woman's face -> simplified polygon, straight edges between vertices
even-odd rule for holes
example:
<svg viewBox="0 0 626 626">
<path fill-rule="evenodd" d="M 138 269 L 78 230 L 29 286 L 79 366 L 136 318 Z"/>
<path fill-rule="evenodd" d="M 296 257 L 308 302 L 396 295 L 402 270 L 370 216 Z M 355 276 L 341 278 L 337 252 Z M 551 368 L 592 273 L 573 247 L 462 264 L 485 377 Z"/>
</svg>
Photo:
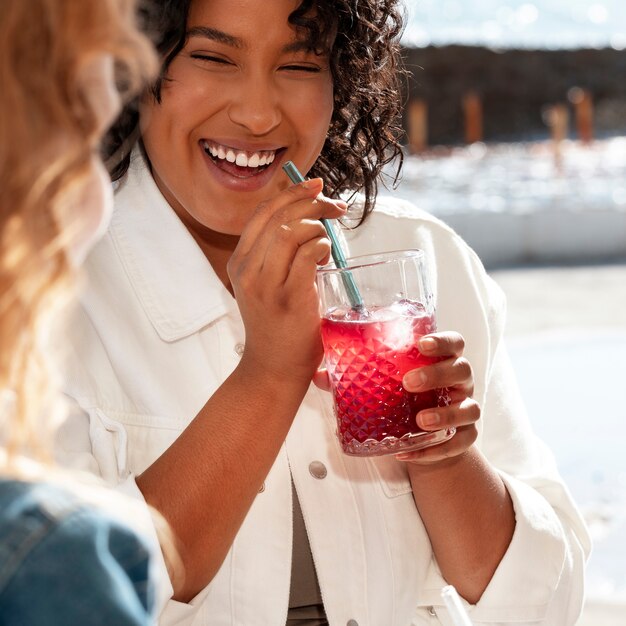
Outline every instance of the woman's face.
<svg viewBox="0 0 626 626">
<path fill-rule="evenodd" d="M 141 108 L 142 134 L 154 178 L 162 193 L 184 222 L 189 224 L 189 216 L 211 231 L 232 235 L 240 234 L 255 207 L 291 184 L 280 167 L 288 160 L 293 160 L 302 172 L 307 172 L 316 160 L 324 143 L 333 109 L 333 86 L 327 56 L 316 56 L 288 23 L 288 16 L 299 4 L 299 0 L 192 0 L 187 26 L 188 43 L 172 62 L 162 88 L 162 101 L 159 105 L 147 97 Z"/>
</svg>

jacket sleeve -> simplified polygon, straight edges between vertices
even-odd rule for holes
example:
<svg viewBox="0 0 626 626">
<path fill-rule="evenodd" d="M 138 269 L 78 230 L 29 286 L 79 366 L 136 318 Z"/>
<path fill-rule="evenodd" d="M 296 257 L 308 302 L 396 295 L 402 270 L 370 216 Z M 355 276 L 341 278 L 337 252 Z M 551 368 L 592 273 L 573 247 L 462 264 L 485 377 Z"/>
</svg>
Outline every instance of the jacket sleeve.
<svg viewBox="0 0 626 626">
<path fill-rule="evenodd" d="M 444 224 L 407 203 L 395 200 L 380 215 L 372 214 L 374 227 L 361 234 L 358 228 L 351 237 L 366 249 L 396 249 L 418 247 L 425 251 L 437 303 L 437 325 L 440 330 L 457 330 L 466 340 L 465 354 L 474 369 L 475 395 L 482 408 L 477 445 L 502 478 L 510 494 L 515 511 L 516 525 L 512 541 L 478 604 L 467 607 L 473 622 L 493 626 L 513 623 L 519 626 L 574 625 L 582 608 L 585 561 L 590 551 L 590 539 L 582 518 L 559 474 L 551 451 L 533 433 L 503 339 L 506 306 L 504 296 L 499 288 L 487 275 L 478 257 L 457 234 Z M 444 625 L 451 623 L 439 594 L 446 583 L 433 559 L 420 594 L 420 610 L 432 607 Z"/>
<path fill-rule="evenodd" d="M 474 620 L 496 623 L 574 624 L 581 612 L 584 595 L 584 567 L 591 548 L 589 536 L 584 523 L 567 489 L 559 475 L 551 452 L 532 432 L 505 347 L 501 342 L 495 352 L 483 410 L 480 448 L 500 474 L 512 499 L 517 522 L 512 540 L 490 583 L 472 612 Z"/>
<path fill-rule="evenodd" d="M 0 602 L 5 623 L 74 626 L 90 625 L 146 626 L 153 623 L 153 591 L 148 574 L 150 550 L 141 538 L 125 526 L 106 517 L 96 509 L 81 507 L 58 520 L 50 520 L 49 528 L 41 527 L 20 550 L 21 559 L 14 569 L 10 580 L 3 590 Z"/>
<path fill-rule="evenodd" d="M 515 511 L 516 525 L 510 545 L 479 602 L 468 609 L 473 622 L 484 624 L 549 625 L 555 624 L 570 625 L 575 623 L 582 608 L 584 593 L 583 587 L 585 562 L 591 547 L 588 533 L 581 516 L 559 474 L 551 451 L 533 432 L 503 339 L 505 308 L 504 296 L 499 288 L 487 275 L 478 258 L 459 237 L 442 225 L 433 229 L 439 245 L 434 245 L 440 300 L 445 309 L 446 328 L 462 331 L 467 341 L 466 353 L 475 370 L 476 393 L 482 408 L 477 445 L 502 478 L 511 497 Z"/>
</svg>

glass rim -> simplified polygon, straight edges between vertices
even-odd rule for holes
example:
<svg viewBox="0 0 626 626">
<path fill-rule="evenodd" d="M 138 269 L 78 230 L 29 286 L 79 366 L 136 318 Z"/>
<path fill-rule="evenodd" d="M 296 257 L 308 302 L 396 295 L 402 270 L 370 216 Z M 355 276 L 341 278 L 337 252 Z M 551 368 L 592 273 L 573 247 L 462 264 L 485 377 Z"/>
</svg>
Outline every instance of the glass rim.
<svg viewBox="0 0 626 626">
<path fill-rule="evenodd" d="M 359 269 L 378 266 L 388 264 L 398 260 L 415 259 L 423 259 L 425 255 L 423 250 L 415 248 L 413 249 L 405 249 L 362 255 L 346 258 L 346 267 L 338 267 L 332 262 L 318 268 L 316 272 L 320 275 L 357 270 Z"/>
</svg>

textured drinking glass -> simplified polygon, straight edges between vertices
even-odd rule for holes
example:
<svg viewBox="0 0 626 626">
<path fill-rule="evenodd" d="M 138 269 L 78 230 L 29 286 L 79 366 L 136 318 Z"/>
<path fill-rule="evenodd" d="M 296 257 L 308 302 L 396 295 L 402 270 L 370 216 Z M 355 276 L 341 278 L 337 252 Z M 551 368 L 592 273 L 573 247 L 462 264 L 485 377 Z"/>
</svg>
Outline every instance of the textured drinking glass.
<svg viewBox="0 0 626 626">
<path fill-rule="evenodd" d="M 436 330 L 433 297 L 429 284 L 424 255 L 421 250 L 405 250 L 347 259 L 347 267 L 324 266 L 318 270 L 317 283 L 320 296 L 322 322 L 321 326 L 326 365 L 331 382 L 339 440 L 345 453 L 354 456 L 376 456 L 414 450 L 445 441 L 454 435 L 454 428 L 428 432 L 417 427 L 416 414 L 421 410 L 448 404 L 449 400 L 446 390 L 429 390 L 422 393 L 408 393 L 402 385 L 402 378 L 408 371 L 438 361 L 421 354 L 416 346 L 420 338 Z M 349 272 L 362 297 L 364 307 L 353 307 L 346 289 L 345 272 Z"/>
</svg>

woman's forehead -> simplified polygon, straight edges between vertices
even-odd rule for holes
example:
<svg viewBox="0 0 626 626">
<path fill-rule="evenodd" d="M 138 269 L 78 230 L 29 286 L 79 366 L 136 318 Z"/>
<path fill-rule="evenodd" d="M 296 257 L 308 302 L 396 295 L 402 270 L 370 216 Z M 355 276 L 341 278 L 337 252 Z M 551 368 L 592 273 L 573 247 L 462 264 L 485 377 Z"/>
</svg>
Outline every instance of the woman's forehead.
<svg viewBox="0 0 626 626">
<path fill-rule="evenodd" d="M 245 16 L 260 16 L 279 13 L 285 16 L 285 22 L 290 14 L 300 6 L 303 0 L 191 0 L 188 17 L 188 24 L 198 21 L 209 20 L 218 20 L 235 26 L 243 20 L 248 21 Z"/>
<path fill-rule="evenodd" d="M 298 51 L 302 49 L 312 49 L 309 44 L 311 33 L 307 28 L 298 28 L 289 22 L 290 15 L 302 5 L 302 0 L 192 0 L 187 21 L 187 36 L 203 36 L 237 48 L 255 47 L 271 39 L 281 41 L 281 47 L 288 51 Z M 322 25 L 322 30 L 331 32 L 323 33 L 324 47 L 330 48 L 335 35 L 335 28 L 326 29 Z M 315 8 L 307 15 L 307 19 L 315 15 Z M 315 41 L 315 48 L 319 47 L 321 41 Z"/>
</svg>

